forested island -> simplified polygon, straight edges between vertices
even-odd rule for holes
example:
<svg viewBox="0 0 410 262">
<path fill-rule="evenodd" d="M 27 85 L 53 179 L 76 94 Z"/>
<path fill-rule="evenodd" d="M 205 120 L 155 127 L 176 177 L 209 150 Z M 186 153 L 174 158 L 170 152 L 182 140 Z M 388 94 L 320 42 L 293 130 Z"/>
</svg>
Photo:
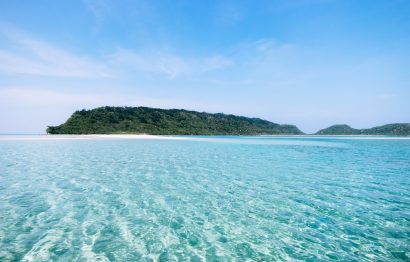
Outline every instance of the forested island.
<svg viewBox="0 0 410 262">
<path fill-rule="evenodd" d="M 178 109 L 164 109 L 144 107 L 113 107 L 107 106 L 88 110 L 85 109 L 74 112 L 65 123 L 57 126 L 50 126 L 46 129 L 48 134 L 140 134 L 163 135 L 302 135 L 305 134 L 294 125 L 283 125 L 257 118 L 252 118 L 220 113 L 215 114 Z M 346 125 L 335 125 L 321 130 L 313 135 L 375 135 L 398 136 L 410 136 L 410 123 L 399 123 L 397 124 L 391 124 L 365 129 L 356 129 Z"/>
<path fill-rule="evenodd" d="M 50 126 L 46 129 L 48 134 L 140 134 L 163 135 L 272 135 L 298 135 L 303 134 L 295 125 L 281 125 L 257 118 L 251 118 L 220 113 L 215 114 L 177 109 L 163 109 L 144 107 L 110 107 L 106 106 L 90 110 L 75 111 L 65 123 L 58 126 Z"/>
<path fill-rule="evenodd" d="M 410 123 L 397 123 L 395 124 L 389 124 L 375 127 L 366 129 L 356 129 L 351 127 L 347 125 L 334 125 L 325 129 L 323 129 L 317 132 L 316 135 L 375 135 L 398 136 L 410 136 Z"/>
</svg>

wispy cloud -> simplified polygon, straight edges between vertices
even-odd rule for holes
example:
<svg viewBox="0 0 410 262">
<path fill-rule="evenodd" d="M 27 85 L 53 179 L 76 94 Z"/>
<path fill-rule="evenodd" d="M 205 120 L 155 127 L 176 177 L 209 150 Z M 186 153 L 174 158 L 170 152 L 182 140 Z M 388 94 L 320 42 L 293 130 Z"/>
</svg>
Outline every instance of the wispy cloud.
<svg viewBox="0 0 410 262">
<path fill-rule="evenodd" d="M 56 45 L 40 39 L 34 38 L 23 32 L 18 30 L 6 30 L 0 27 L 0 40 L 4 40 L 2 45 L 0 45 L 0 73 L 13 74 L 79 78 L 108 78 L 126 74 L 132 75 L 157 74 L 173 79 L 183 76 L 190 76 L 228 68 L 235 64 L 233 60 L 219 54 L 212 54 L 201 56 L 188 56 L 158 49 L 152 51 L 127 49 L 121 47 L 96 57 L 82 56 L 69 51 Z"/>
<path fill-rule="evenodd" d="M 67 77 L 94 78 L 105 78 L 111 76 L 110 71 L 105 65 L 87 57 L 79 56 L 57 47 L 47 42 L 32 38 L 20 32 L 0 30 L 0 35 L 8 41 L 12 43 L 7 48 L 3 47 L 0 51 L 0 72 L 6 73 L 50 76 Z"/>
<path fill-rule="evenodd" d="M 189 62 L 182 58 L 172 54 L 155 52 L 157 53 L 138 53 L 134 51 L 126 49 L 120 48 L 113 53 L 108 56 L 110 63 L 115 67 L 120 68 L 127 69 L 127 71 L 140 71 L 147 72 L 164 74 L 170 77 L 170 78 L 174 78 L 180 75 L 188 73 L 192 70 L 189 65 Z"/>
<path fill-rule="evenodd" d="M 177 77 L 202 73 L 227 68 L 233 65 L 233 61 L 223 56 L 218 55 L 214 55 L 206 57 L 196 57 L 194 58 L 182 56 L 167 52 L 143 52 L 139 53 L 135 51 L 121 48 L 109 55 L 110 64 L 117 68 L 124 68 L 129 71 L 138 71 L 156 73 L 168 76 L 169 78 L 173 79 Z"/>
<path fill-rule="evenodd" d="M 242 54 L 248 54 L 257 55 L 264 54 L 262 55 L 283 54 L 288 53 L 292 51 L 296 48 L 296 45 L 286 42 L 281 42 L 276 40 L 273 38 L 266 37 L 268 38 L 262 38 L 251 41 L 240 42 L 234 49 L 235 54 L 239 55 Z"/>
<path fill-rule="evenodd" d="M 272 51 L 280 52 L 284 52 L 288 51 L 292 48 L 296 47 L 295 46 L 289 43 L 278 43 L 278 42 L 271 38 L 263 38 L 261 39 L 260 39 L 250 43 L 250 46 L 253 46 L 257 51 L 262 52 L 274 52 Z"/>
</svg>

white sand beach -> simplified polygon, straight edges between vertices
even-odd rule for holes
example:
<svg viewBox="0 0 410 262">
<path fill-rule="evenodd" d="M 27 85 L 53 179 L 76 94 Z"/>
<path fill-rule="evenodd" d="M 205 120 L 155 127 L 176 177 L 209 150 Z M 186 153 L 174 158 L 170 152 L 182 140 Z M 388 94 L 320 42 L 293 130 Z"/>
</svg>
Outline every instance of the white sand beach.
<svg viewBox="0 0 410 262">
<path fill-rule="evenodd" d="M 106 134 L 108 135 L 100 134 L 97 135 L 0 135 L 0 141 L 6 141 L 8 140 L 13 141 L 36 140 L 90 140 L 121 139 L 128 139 L 149 140 L 182 140 L 187 139 L 183 137 L 169 136 L 152 135 L 142 134 Z"/>
</svg>

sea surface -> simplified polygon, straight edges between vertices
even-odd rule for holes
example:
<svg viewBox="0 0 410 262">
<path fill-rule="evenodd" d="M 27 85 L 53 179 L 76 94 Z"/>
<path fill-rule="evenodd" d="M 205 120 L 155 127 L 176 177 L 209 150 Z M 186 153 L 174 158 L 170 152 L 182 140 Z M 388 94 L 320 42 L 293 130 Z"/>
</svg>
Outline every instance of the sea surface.
<svg viewBox="0 0 410 262">
<path fill-rule="evenodd" d="M 127 137 L 41 136 L 0 136 L 0 261 L 287 261 L 410 261 L 410 139 L 375 137 L 269 137 L 171 137 L 135 139 Z"/>
</svg>

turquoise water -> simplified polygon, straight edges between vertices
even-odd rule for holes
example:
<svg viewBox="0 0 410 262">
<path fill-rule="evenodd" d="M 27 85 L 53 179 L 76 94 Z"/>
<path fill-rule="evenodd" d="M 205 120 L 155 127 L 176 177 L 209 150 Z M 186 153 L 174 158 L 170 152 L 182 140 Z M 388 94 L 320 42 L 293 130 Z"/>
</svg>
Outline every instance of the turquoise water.
<svg viewBox="0 0 410 262">
<path fill-rule="evenodd" d="M 125 139 L 95 138 L 89 139 L 36 136 L 0 136 L 0 261 L 18 260 L 37 261 L 59 260 L 64 261 L 258 261 L 330 261 L 410 261 L 410 140 L 404 139 L 325 137 L 187 137 L 180 139 Z"/>
</svg>

